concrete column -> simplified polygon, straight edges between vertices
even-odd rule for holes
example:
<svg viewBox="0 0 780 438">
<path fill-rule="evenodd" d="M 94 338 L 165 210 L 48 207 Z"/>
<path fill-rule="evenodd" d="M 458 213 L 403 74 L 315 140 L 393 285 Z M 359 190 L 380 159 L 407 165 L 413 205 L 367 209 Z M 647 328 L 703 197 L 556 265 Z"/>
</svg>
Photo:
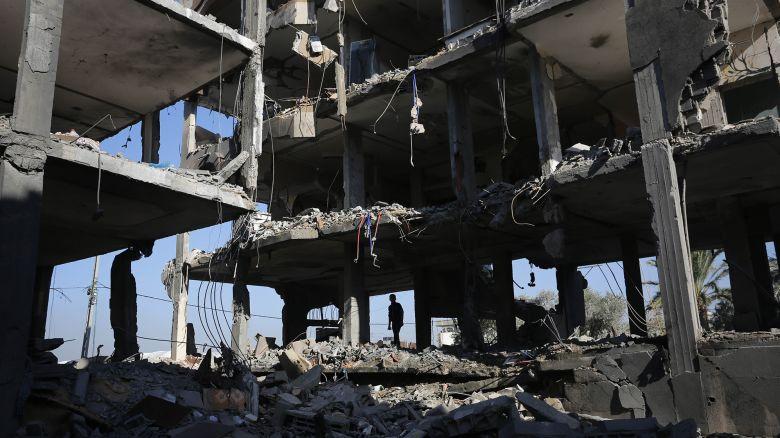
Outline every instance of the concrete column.
<svg viewBox="0 0 780 438">
<path fill-rule="evenodd" d="M 479 271 L 480 267 L 474 264 L 464 263 L 463 273 L 462 306 L 461 312 L 458 316 L 458 323 L 461 334 L 461 341 L 464 348 L 482 349 L 484 343 L 481 328 L 479 323 L 478 306 L 478 294 L 477 283 L 479 280 Z"/>
<path fill-rule="evenodd" d="M 531 47 L 529 51 L 530 65 L 530 77 L 533 106 L 541 172 L 542 176 L 548 176 L 553 172 L 562 159 L 561 144 L 554 85 L 554 79 L 552 75 L 552 64 L 538 53 L 535 47 Z"/>
<path fill-rule="evenodd" d="M 362 133 L 357 127 L 347 126 L 344 136 L 344 147 L 342 163 L 343 186 L 344 194 L 344 208 L 349 209 L 358 206 L 365 206 L 365 162 L 362 144 Z"/>
<path fill-rule="evenodd" d="M 187 325 L 188 285 L 187 266 L 184 261 L 189 252 L 189 233 L 177 234 L 176 243 L 176 250 L 175 269 L 172 287 L 173 288 L 171 296 L 173 303 L 171 359 L 176 360 L 183 360 L 188 353 L 187 348 Z M 184 100 L 182 139 L 180 157 L 182 163 L 189 153 L 196 149 L 196 139 L 195 135 L 197 122 L 197 103 L 193 100 Z"/>
<path fill-rule="evenodd" d="M 30 333 L 30 338 L 34 339 L 38 338 L 42 339 L 45 338 L 45 334 L 52 276 L 54 267 L 52 266 L 40 266 L 36 269 L 33 302 L 32 323 Z"/>
<path fill-rule="evenodd" d="M 240 257 L 237 263 L 236 274 L 233 286 L 233 322 L 231 332 L 231 348 L 235 351 L 243 355 L 248 355 L 250 350 L 250 343 L 248 333 L 248 325 L 250 317 L 250 298 L 247 283 L 250 265 L 250 259 L 247 257 Z"/>
<path fill-rule="evenodd" d="M 447 35 L 465 26 L 465 20 L 464 15 L 465 9 L 464 0 L 442 0 L 443 24 L 443 34 Z"/>
<path fill-rule="evenodd" d="M 563 313 L 564 328 L 565 332 L 559 334 L 564 338 L 572 334 L 577 326 L 582 326 L 585 322 L 585 314 L 584 291 L 586 285 L 586 281 L 575 265 L 562 265 L 556 269 L 556 277 L 559 296 L 559 308 Z"/>
<path fill-rule="evenodd" d="M 514 312 L 514 285 L 512 273 L 512 258 L 510 252 L 501 252 L 493 256 L 493 276 L 495 292 L 496 324 L 497 328 L 498 342 L 502 345 L 513 345 L 516 337 L 516 326 Z"/>
<path fill-rule="evenodd" d="M 176 254 L 171 296 L 173 303 L 173 309 L 171 339 L 171 357 L 173 361 L 182 360 L 186 357 L 187 351 L 187 316 L 188 294 L 188 266 L 185 262 L 185 258 L 189 251 L 189 233 L 178 234 L 176 240 Z"/>
<path fill-rule="evenodd" d="M 418 349 L 423 349 L 431 345 L 431 313 L 429 295 L 431 293 L 429 283 L 431 281 L 425 269 L 419 268 L 413 272 L 414 294 L 415 324 L 416 344 Z"/>
<path fill-rule="evenodd" d="M 345 252 L 343 278 L 343 292 L 342 296 L 343 308 L 343 318 L 342 335 L 345 342 L 355 345 L 359 343 L 370 342 L 369 297 L 364 287 L 362 247 L 359 262 L 355 264 L 354 259 L 355 246 L 351 243 L 345 243 Z"/>
<path fill-rule="evenodd" d="M 241 150 L 250 152 L 250 157 L 243 165 L 241 171 L 241 180 L 250 197 L 254 197 L 256 193 L 258 174 L 258 165 L 257 158 L 262 152 L 262 136 L 264 101 L 263 63 L 265 44 L 266 22 L 267 0 L 244 0 L 244 35 L 254 40 L 258 44 L 248 62 L 243 76 L 240 138 Z"/>
<path fill-rule="evenodd" d="M 751 253 L 749 234 L 743 211 L 739 200 L 733 197 L 719 199 L 717 207 L 721 230 L 721 234 L 726 260 L 729 270 L 729 277 L 734 308 L 734 329 L 738 331 L 758 331 L 762 325 L 761 308 Z"/>
<path fill-rule="evenodd" d="M 197 111 L 197 101 L 188 99 L 183 101 L 183 126 L 181 148 L 181 163 L 186 159 L 187 155 L 195 150 L 197 146 L 196 141 Z"/>
<path fill-rule="evenodd" d="M 635 237 L 631 235 L 623 235 L 620 240 L 625 287 L 628 308 L 629 326 L 631 334 L 645 337 L 647 334 L 647 328 L 645 304 L 643 293 L 641 271 L 637 245 Z"/>
<path fill-rule="evenodd" d="M 309 309 L 300 301 L 301 297 L 294 294 L 285 294 L 284 303 L 282 311 L 282 338 L 285 345 L 298 339 L 305 339 L 308 326 L 307 315 Z"/>
<path fill-rule="evenodd" d="M 50 133 L 58 60 L 64 2 L 60 0 L 27 0 L 24 21 L 21 48 L 18 65 L 14 105 L 11 126 L 16 131 L 48 137 Z"/>
<path fill-rule="evenodd" d="M 696 344 L 701 335 L 701 330 L 694 291 L 692 269 L 686 230 L 684 224 L 676 171 L 672 155 L 672 149 L 667 140 L 659 140 L 645 144 L 642 148 L 642 158 L 646 189 L 650 199 L 652 215 L 652 225 L 657 241 L 657 264 L 661 296 L 663 301 L 665 321 L 670 354 L 672 375 L 696 371 L 695 363 L 697 352 Z"/>
<path fill-rule="evenodd" d="M 476 198 L 476 187 L 473 138 L 470 120 L 468 112 L 469 108 L 469 94 L 463 85 L 450 82 L 447 86 L 447 105 L 449 146 L 451 170 L 451 179 L 457 200 L 463 205 L 471 204 Z"/>
<path fill-rule="evenodd" d="M 43 173 L 46 156 L 44 152 L 27 145 L 10 144 L 0 156 L 0 276 L 3 280 L 0 296 L 0 351 L 4 352 L 0 363 L 0 436 L 12 436 L 18 424 L 19 401 L 19 389 L 25 378 L 25 365 L 28 339 L 30 334 L 38 254 L 41 203 L 43 187 Z"/>
<path fill-rule="evenodd" d="M 149 163 L 159 163 L 160 133 L 160 111 L 155 111 L 145 115 L 142 122 L 142 162 Z"/>
<path fill-rule="evenodd" d="M 774 294 L 773 284 L 766 245 L 766 233 L 771 230 L 771 216 L 769 210 L 764 207 L 756 207 L 746 213 L 747 226 L 752 269 L 760 306 L 761 320 L 761 330 L 770 330 L 773 325 L 777 325 L 780 308 Z"/>
</svg>

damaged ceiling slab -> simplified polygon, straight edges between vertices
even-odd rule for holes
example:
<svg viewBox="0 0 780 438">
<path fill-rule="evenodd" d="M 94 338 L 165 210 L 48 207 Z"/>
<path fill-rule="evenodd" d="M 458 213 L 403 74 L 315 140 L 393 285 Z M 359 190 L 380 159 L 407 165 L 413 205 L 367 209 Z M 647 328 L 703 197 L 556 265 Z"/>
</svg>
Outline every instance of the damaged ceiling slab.
<svg viewBox="0 0 780 438">
<path fill-rule="evenodd" d="M 65 6 L 55 97 L 53 130 L 67 132 L 73 129 L 80 133 L 93 126 L 91 136 L 97 139 L 105 138 L 138 121 L 146 114 L 165 107 L 199 89 L 217 77 L 241 66 L 255 47 L 255 43 L 228 26 L 197 14 L 172 0 L 77 0 Z M 5 43 L 0 51 L 0 112 L 9 112 L 13 104 L 25 2 L 13 0 L 5 0 L 0 3 L 0 35 Z"/>
</svg>

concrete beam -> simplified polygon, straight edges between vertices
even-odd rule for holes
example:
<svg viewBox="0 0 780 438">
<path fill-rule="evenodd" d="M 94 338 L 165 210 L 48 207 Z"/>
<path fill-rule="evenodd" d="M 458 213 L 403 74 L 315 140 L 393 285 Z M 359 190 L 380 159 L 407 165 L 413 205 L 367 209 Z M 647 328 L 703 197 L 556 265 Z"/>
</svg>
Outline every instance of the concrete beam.
<svg viewBox="0 0 780 438">
<path fill-rule="evenodd" d="M 251 157 L 243 164 L 241 171 L 242 184 L 251 198 L 255 198 L 257 188 L 258 170 L 257 158 L 262 152 L 264 99 L 263 62 L 265 45 L 267 0 L 246 0 L 244 4 L 244 27 L 246 36 L 258 42 L 244 70 L 242 89 L 243 95 L 242 99 L 240 135 L 241 150 L 249 152 Z"/>
<path fill-rule="evenodd" d="M 365 206 L 365 161 L 362 142 L 362 131 L 348 125 L 344 135 L 344 148 L 342 162 L 343 187 L 344 191 L 344 209 L 349 209 L 358 206 Z"/>
<path fill-rule="evenodd" d="M 671 361 L 671 374 L 675 376 L 687 372 L 695 372 L 696 368 L 697 343 L 701 334 L 693 283 L 693 276 L 685 223 L 684 224 L 676 169 L 672 155 L 672 148 L 667 140 L 660 140 L 642 145 L 642 159 L 646 190 L 649 196 L 652 212 L 652 225 L 657 241 L 657 264 L 660 290 L 663 303 L 666 329 Z"/>
<path fill-rule="evenodd" d="M 33 310 L 33 300 L 38 254 L 41 209 L 46 153 L 33 147 L 11 144 L 6 146 L 0 158 L 0 277 L 4 279 L 0 298 L 0 349 L 4 356 L 0 364 L 0 415 L 0 436 L 10 436 L 14 434 L 19 420 L 17 416 L 23 407 L 24 399 L 20 397 L 19 390 L 27 374 L 26 368 L 27 348 Z"/>
<path fill-rule="evenodd" d="M 160 111 L 155 111 L 145 115 L 142 122 L 142 162 L 149 163 L 159 163 L 160 133 Z"/>
<path fill-rule="evenodd" d="M 364 287 L 363 266 L 362 262 L 363 252 L 361 247 L 358 255 L 360 259 L 358 263 L 354 263 L 354 243 L 345 243 L 345 252 L 343 275 L 343 292 L 342 296 L 343 308 L 343 315 L 342 336 L 344 341 L 353 345 L 370 342 L 369 296 Z"/>
<path fill-rule="evenodd" d="M 586 281 L 575 265 L 564 265 L 556 268 L 556 277 L 559 296 L 559 308 L 563 312 L 564 330 L 561 336 L 565 338 L 572 334 L 578 326 L 582 326 L 585 322 L 585 311 L 584 292 Z"/>
<path fill-rule="evenodd" d="M 476 198 L 476 187 L 473 136 L 471 124 L 468 112 L 469 108 L 469 97 L 468 92 L 463 85 L 450 82 L 447 86 L 447 107 L 451 178 L 454 192 L 458 201 L 464 205 L 472 203 Z"/>
<path fill-rule="evenodd" d="M 40 338 L 41 339 L 45 338 L 45 334 L 52 276 L 54 268 L 53 266 L 39 266 L 36 270 L 33 302 L 32 321 L 30 333 L 30 339 Z"/>
<path fill-rule="evenodd" d="M 250 317 L 250 298 L 247 283 L 250 267 L 250 259 L 246 257 L 240 257 L 237 263 L 236 272 L 233 287 L 233 319 L 231 333 L 231 347 L 237 354 L 247 356 L 250 351 L 250 343 L 248 333 L 248 324 Z"/>
<path fill-rule="evenodd" d="M 623 235 L 620 240 L 622 256 L 622 261 L 628 310 L 630 334 L 647 337 L 647 328 L 645 304 L 643 293 L 640 263 L 636 238 L 631 235 Z"/>
<path fill-rule="evenodd" d="M 418 269 L 413 272 L 414 294 L 415 324 L 416 344 L 418 349 L 423 349 L 431 345 L 431 313 L 429 296 L 431 292 L 429 283 L 431 280 L 425 269 Z"/>
<path fill-rule="evenodd" d="M 496 299 L 495 303 L 496 313 L 496 324 L 497 328 L 498 342 L 503 345 L 513 345 L 516 335 L 516 327 L 514 311 L 514 285 L 512 273 L 512 258 L 510 253 L 506 252 L 502 252 L 493 256 L 493 276 Z"/>
<path fill-rule="evenodd" d="M 12 130 L 48 137 L 50 133 L 62 26 L 63 2 L 59 0 L 27 0 L 23 34 L 18 66 L 13 114 L 11 121 Z"/>
<path fill-rule="evenodd" d="M 742 207 L 738 199 L 731 197 L 719 199 L 717 208 L 723 246 L 729 271 L 729 278 L 731 286 L 732 301 L 734 306 L 734 318 L 733 323 L 735 331 L 756 331 L 763 327 L 760 301 L 752 259 L 749 232 Z"/>
<path fill-rule="evenodd" d="M 542 57 L 534 47 L 530 47 L 529 51 L 530 67 L 529 65 L 533 107 L 541 171 L 542 177 L 552 174 L 562 159 L 561 144 L 554 85 L 554 79 L 552 75 L 552 65 L 548 59 Z"/>
</svg>

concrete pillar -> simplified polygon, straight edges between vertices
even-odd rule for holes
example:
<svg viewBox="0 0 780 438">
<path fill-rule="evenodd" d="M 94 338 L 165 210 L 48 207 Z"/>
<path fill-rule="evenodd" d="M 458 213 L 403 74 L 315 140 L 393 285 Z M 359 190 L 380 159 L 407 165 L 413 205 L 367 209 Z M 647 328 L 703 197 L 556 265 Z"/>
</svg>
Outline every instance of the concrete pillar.
<svg viewBox="0 0 780 438">
<path fill-rule="evenodd" d="M 240 138 L 241 150 L 250 152 L 250 157 L 243 165 L 241 171 L 241 180 L 250 197 L 254 197 L 256 193 L 258 174 L 258 165 L 257 158 L 262 152 L 262 136 L 264 101 L 263 62 L 265 45 L 266 23 L 267 0 L 247 0 L 243 2 L 244 12 L 244 35 L 256 41 L 257 45 L 247 64 L 243 77 Z"/>
<path fill-rule="evenodd" d="M 11 126 L 16 131 L 48 137 L 50 132 L 58 62 L 60 39 L 62 28 L 63 2 L 59 0 L 27 0 L 20 55 L 18 65 L 14 105 Z"/>
<path fill-rule="evenodd" d="M 25 365 L 28 339 L 30 334 L 38 254 L 41 203 L 43 187 L 43 172 L 46 156 L 44 152 L 25 145 L 9 145 L 0 156 L 0 276 L 3 280 L 0 296 L 0 350 L 4 354 L 0 364 L 0 407 L 0 436 L 12 436 L 18 422 L 17 414 L 22 406 L 17 406 L 17 402 L 24 403 L 19 397 L 19 389 L 25 378 Z"/>
<path fill-rule="evenodd" d="M 422 268 L 418 268 L 413 273 L 414 295 L 415 323 L 416 344 L 418 349 L 423 349 L 431 345 L 431 313 L 429 295 L 431 292 L 429 283 L 431 280 L 426 270 Z"/>
<path fill-rule="evenodd" d="M 577 326 L 582 326 L 585 322 L 585 314 L 584 291 L 586 285 L 586 281 L 575 265 L 562 265 L 556 269 L 556 277 L 559 296 L 559 310 L 563 312 L 564 330 L 560 335 L 565 338 L 572 334 Z"/>
<path fill-rule="evenodd" d="M 643 336 L 647 336 L 647 328 L 645 304 L 643 293 L 640 263 L 638 253 L 637 242 L 634 236 L 630 235 L 623 235 L 620 240 L 625 288 L 627 301 L 630 333 L 634 335 Z"/>
<path fill-rule="evenodd" d="M 176 360 L 183 360 L 188 353 L 187 334 L 188 277 L 187 272 L 188 266 L 184 263 L 189 251 L 189 233 L 177 234 L 176 243 L 176 252 L 175 267 L 171 297 L 173 304 L 172 329 L 171 336 L 171 359 Z M 182 163 L 186 158 L 188 154 L 196 149 L 196 145 L 197 103 L 192 100 L 184 100 L 182 139 L 180 157 Z"/>
<path fill-rule="evenodd" d="M 466 25 L 464 16 L 465 8 L 464 0 L 442 0 L 443 24 L 443 34 L 447 35 L 461 28 Z"/>
<path fill-rule="evenodd" d="M 449 146 L 451 170 L 451 180 L 456 198 L 463 206 L 472 203 L 476 198 L 476 187 L 473 140 L 472 130 L 468 112 L 469 108 L 469 97 L 468 92 L 462 84 L 450 82 L 447 85 L 447 106 Z"/>
<path fill-rule="evenodd" d="M 248 325 L 250 317 L 250 299 L 247 282 L 250 266 L 250 259 L 247 257 L 240 257 L 237 263 L 236 274 L 233 286 L 233 320 L 231 332 L 231 348 L 239 354 L 245 356 L 249 354 L 250 344 L 248 333 Z"/>
<path fill-rule="evenodd" d="M 458 323 L 461 334 L 461 341 L 464 348 L 481 349 L 484 343 L 482 336 L 478 312 L 478 296 L 479 266 L 468 263 L 464 263 L 463 273 L 462 306 L 461 310 L 458 316 Z"/>
<path fill-rule="evenodd" d="M 780 308 L 775 297 L 766 244 L 767 231 L 771 230 L 771 217 L 767 208 L 758 207 L 750 210 L 746 215 L 748 230 L 749 247 L 751 256 L 751 265 L 760 305 L 761 323 L 761 330 L 768 330 L 779 323 L 778 314 Z"/>
<path fill-rule="evenodd" d="M 188 266 L 185 262 L 185 258 L 189 251 L 189 233 L 183 233 L 176 236 L 176 253 L 171 298 L 173 302 L 173 309 L 171 339 L 171 357 L 173 361 L 182 360 L 186 357 L 187 351 L 187 316 L 188 294 Z"/>
<path fill-rule="evenodd" d="M 657 263 L 660 290 L 664 308 L 665 322 L 670 354 L 672 375 L 678 375 L 685 372 L 695 372 L 696 368 L 695 363 L 697 352 L 696 344 L 701 335 L 701 330 L 694 291 L 691 261 L 687 239 L 687 232 L 683 218 L 677 175 L 672 155 L 672 149 L 667 140 L 659 140 L 645 144 L 642 148 L 642 158 L 646 189 L 649 195 L 651 205 L 653 229 L 657 240 Z"/>
<path fill-rule="evenodd" d="M 187 99 L 183 101 L 183 126 L 181 148 L 181 159 L 182 163 L 186 159 L 187 155 L 195 150 L 197 146 L 196 139 L 197 113 L 197 101 L 193 100 Z"/>
<path fill-rule="evenodd" d="M 514 311 L 514 285 L 512 273 L 512 258 L 510 252 L 502 252 L 494 255 L 493 260 L 493 276 L 495 292 L 496 324 L 497 328 L 498 342 L 502 345 L 510 345 L 514 344 L 516 333 L 516 327 Z"/>
<path fill-rule="evenodd" d="M 159 163 L 160 133 L 160 111 L 155 111 L 145 115 L 142 122 L 142 162 L 149 163 Z"/>
<path fill-rule="evenodd" d="M 54 266 L 40 266 L 36 269 L 35 280 L 35 285 L 33 295 L 33 302 L 32 323 L 29 337 L 33 339 L 37 338 L 44 339 L 45 335 L 51 283 Z"/>
<path fill-rule="evenodd" d="M 531 47 L 529 51 L 530 65 L 530 77 L 533 106 L 541 172 L 542 176 L 548 176 L 553 172 L 562 159 L 560 136 L 554 85 L 554 79 L 552 75 L 552 64 L 538 53 L 535 47 Z"/>
<path fill-rule="evenodd" d="M 738 331 L 758 331 L 762 326 L 762 319 L 761 308 L 751 253 L 749 234 L 743 211 L 739 200 L 733 197 L 719 199 L 717 207 L 725 256 L 729 271 L 729 277 L 734 308 L 734 329 Z"/>
<path fill-rule="evenodd" d="M 195 331 L 193 323 L 187 323 L 186 328 L 186 354 L 194 356 L 197 355 L 197 347 L 195 341 Z"/>
<path fill-rule="evenodd" d="M 660 59 L 657 55 L 649 64 L 636 62 L 632 64 L 637 103 L 643 141 L 642 158 L 646 190 L 650 198 L 653 226 L 657 241 L 657 263 L 661 296 L 663 301 L 665 321 L 670 356 L 671 374 L 675 376 L 688 372 L 692 373 L 696 371 L 697 342 L 701 334 L 694 288 L 689 247 L 678 185 L 678 181 L 670 144 L 667 139 L 670 135 L 670 117 L 675 116 L 667 113 L 664 86 L 661 79 Z M 648 30 L 626 25 L 629 47 L 643 47 L 636 41 L 647 41 Z M 628 2 L 626 12 L 627 22 L 637 18 L 636 2 Z M 631 53 L 632 61 L 642 58 L 643 53 Z"/>
<path fill-rule="evenodd" d="M 345 252 L 343 278 L 343 292 L 342 296 L 343 308 L 343 316 L 342 335 L 344 341 L 354 345 L 369 342 L 370 338 L 369 297 L 364 287 L 362 247 L 360 251 L 360 259 L 358 263 L 354 262 L 355 245 L 351 243 L 345 243 Z"/>
<path fill-rule="evenodd" d="M 362 144 L 362 133 L 357 127 L 347 126 L 344 136 L 344 148 L 342 162 L 343 187 L 344 193 L 344 208 L 349 209 L 358 206 L 365 206 L 365 162 Z"/>
<path fill-rule="evenodd" d="M 15 431 L 24 399 L 20 399 L 20 388 L 25 378 L 26 349 L 30 333 L 38 254 L 40 219 L 46 154 L 43 145 L 26 145 L 8 144 L 0 156 L 0 277 L 4 278 L 0 297 L 0 351 L 4 352 L 0 364 L 0 415 L 0 436 L 11 436 Z M 63 2 L 56 0 L 27 0 L 26 4 L 11 127 L 15 130 L 48 138 L 50 132 L 62 20 Z"/>
<path fill-rule="evenodd" d="M 282 311 L 282 338 L 285 345 L 296 340 L 306 338 L 306 332 L 308 328 L 308 323 L 307 316 L 309 309 L 300 301 L 302 296 L 293 294 L 285 294 L 284 303 Z"/>
</svg>

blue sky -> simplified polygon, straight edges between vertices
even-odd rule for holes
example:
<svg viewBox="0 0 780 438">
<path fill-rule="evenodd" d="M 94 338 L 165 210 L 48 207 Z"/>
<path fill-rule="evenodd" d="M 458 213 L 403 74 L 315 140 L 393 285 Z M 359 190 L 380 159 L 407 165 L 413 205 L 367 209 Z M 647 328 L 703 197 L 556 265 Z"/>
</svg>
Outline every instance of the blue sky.
<svg viewBox="0 0 780 438">
<path fill-rule="evenodd" d="M 61 361 L 79 358 L 86 317 L 87 299 L 86 289 L 91 282 L 93 259 L 86 259 L 56 267 L 52 285 L 47 326 L 47 337 L 61 337 L 69 341 L 55 352 Z M 156 241 L 152 256 L 133 263 L 138 293 L 138 337 L 170 339 L 172 304 L 166 301 L 167 295 L 159 277 L 166 262 L 175 257 L 175 236 Z M 281 310 L 283 303 L 274 290 L 263 287 L 250 287 L 252 315 L 263 315 L 250 319 L 250 332 L 281 338 Z M 109 322 L 110 268 L 115 252 L 101 256 L 98 280 L 100 285 L 96 316 L 96 333 L 92 351 L 102 343 L 102 354 L 110 354 L 113 349 L 113 336 Z M 162 111 L 160 162 L 178 166 L 182 131 L 182 104 L 178 103 Z M 528 287 L 531 268 L 526 260 L 516 260 L 513 264 L 514 279 L 525 289 L 515 288 L 516 295 L 535 296 L 540 290 L 555 290 L 555 271 L 535 269 L 536 287 Z M 622 268 L 620 263 L 612 263 L 607 267 L 584 267 L 580 270 L 587 275 L 590 287 L 600 292 L 622 294 Z M 140 161 L 141 153 L 140 125 L 126 129 L 101 144 L 102 149 L 113 154 L 120 153 L 129 160 Z M 229 236 L 231 224 L 227 223 L 191 232 L 190 247 L 208 251 L 222 245 Z M 388 297 L 384 295 L 370 298 L 371 338 L 375 340 L 392 334 L 386 330 Z M 232 135 L 233 120 L 200 107 L 197 115 L 198 125 L 224 136 Z M 195 308 L 189 307 L 187 320 L 195 325 L 197 343 L 209 343 Z M 405 310 L 406 322 L 414 322 L 413 292 L 396 293 Z M 143 352 L 170 350 L 170 342 L 140 339 L 139 344 Z M 216 287 L 222 303 L 217 302 L 217 308 L 231 309 L 232 285 L 226 284 Z M 643 280 L 656 280 L 656 269 L 647 264 L 647 259 L 642 261 Z M 190 303 L 197 301 L 199 287 L 204 291 L 206 285 L 192 280 L 190 284 Z M 414 324 L 407 324 L 402 330 L 401 340 L 414 340 Z M 232 315 L 228 313 L 218 320 L 225 333 L 229 333 L 228 325 Z M 653 292 L 646 289 L 645 294 L 649 299 Z M 313 329 L 309 329 L 309 336 L 313 336 Z M 214 321 L 210 319 L 212 333 Z"/>
</svg>

